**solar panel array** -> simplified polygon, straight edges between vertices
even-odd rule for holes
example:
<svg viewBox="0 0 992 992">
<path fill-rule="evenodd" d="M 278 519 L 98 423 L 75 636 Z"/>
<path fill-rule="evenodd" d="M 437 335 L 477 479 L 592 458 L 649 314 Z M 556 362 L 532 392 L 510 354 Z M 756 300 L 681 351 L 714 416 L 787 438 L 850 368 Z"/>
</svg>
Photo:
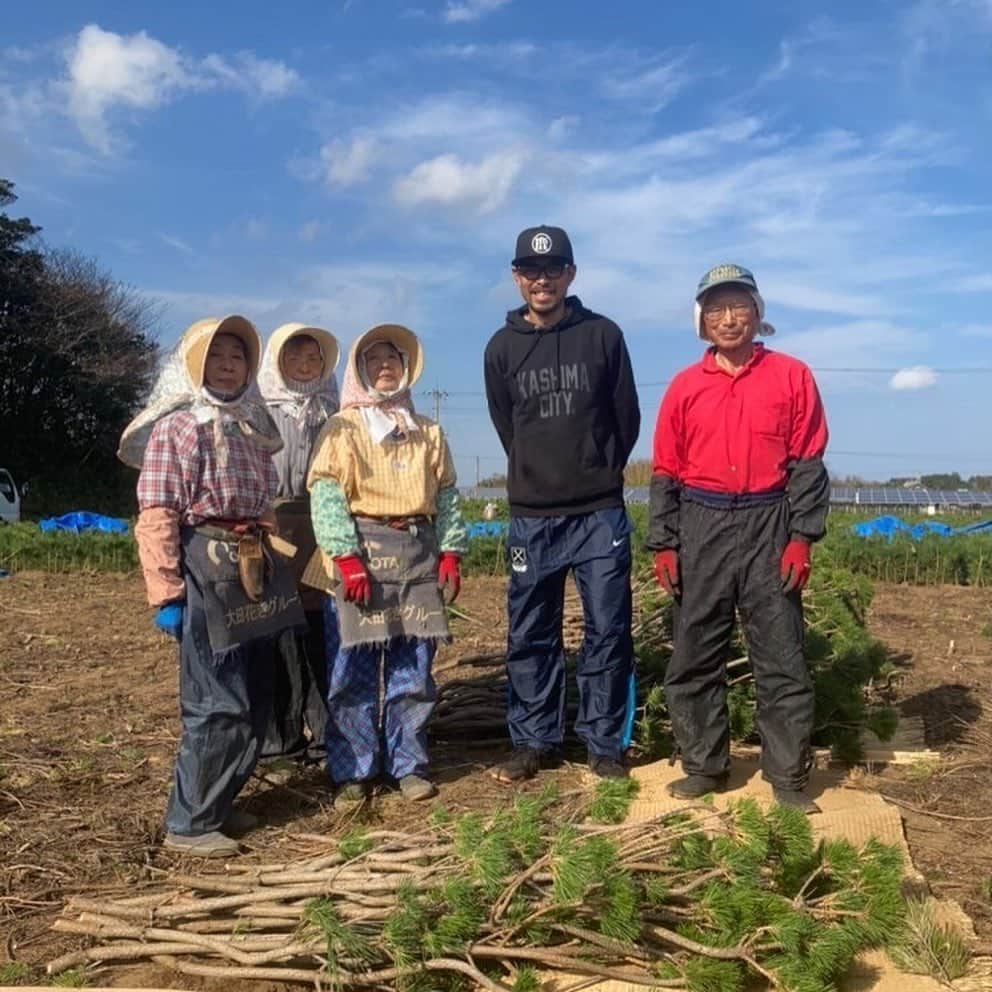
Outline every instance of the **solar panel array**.
<svg viewBox="0 0 992 992">
<path fill-rule="evenodd" d="M 924 508 L 929 506 L 942 507 L 992 507 L 992 492 L 972 490 L 942 490 L 919 488 L 882 487 L 832 487 L 830 500 L 833 505 Z"/>
<path fill-rule="evenodd" d="M 968 490 L 940 490 L 921 488 L 881 487 L 854 487 L 836 486 L 831 489 L 831 505 L 846 506 L 915 508 L 938 507 L 983 508 L 992 507 L 992 492 Z M 478 488 L 464 487 L 461 492 L 465 497 L 492 500 L 504 500 L 507 492 L 502 488 Z M 625 491 L 625 498 L 629 504 L 647 504 L 649 496 L 649 487 L 628 487 Z"/>
</svg>

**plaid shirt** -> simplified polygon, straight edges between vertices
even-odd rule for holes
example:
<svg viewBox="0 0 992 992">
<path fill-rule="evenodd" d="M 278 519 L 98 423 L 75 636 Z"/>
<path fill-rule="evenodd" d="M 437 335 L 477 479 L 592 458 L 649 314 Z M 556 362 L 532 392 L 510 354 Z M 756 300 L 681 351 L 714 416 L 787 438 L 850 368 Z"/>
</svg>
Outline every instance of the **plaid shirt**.
<svg viewBox="0 0 992 992">
<path fill-rule="evenodd" d="M 214 436 L 215 422 L 198 423 L 192 413 L 182 411 L 167 416 L 154 425 L 147 447 L 137 487 L 138 508 L 163 507 L 177 511 L 183 524 L 195 525 L 209 519 L 245 520 L 256 519 L 270 507 L 278 489 L 278 477 L 270 454 L 248 440 L 232 421 L 224 423 L 228 455 L 226 468 L 219 465 Z"/>
</svg>

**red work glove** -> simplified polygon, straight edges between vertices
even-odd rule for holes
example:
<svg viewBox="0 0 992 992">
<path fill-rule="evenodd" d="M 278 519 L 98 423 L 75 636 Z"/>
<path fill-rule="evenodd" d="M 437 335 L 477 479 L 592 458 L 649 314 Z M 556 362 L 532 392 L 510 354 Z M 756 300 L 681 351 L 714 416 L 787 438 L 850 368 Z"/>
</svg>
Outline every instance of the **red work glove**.
<svg viewBox="0 0 992 992">
<path fill-rule="evenodd" d="M 367 606 L 371 598 L 371 580 L 362 560 L 357 554 L 333 557 L 342 578 L 342 589 L 345 600 Z"/>
<path fill-rule="evenodd" d="M 807 583 L 811 569 L 810 545 L 806 541 L 799 539 L 793 539 L 788 542 L 783 552 L 780 563 L 780 572 L 783 592 L 788 593 L 795 591 L 801 591 Z"/>
<path fill-rule="evenodd" d="M 665 549 L 654 553 L 654 572 L 656 580 L 661 587 L 673 597 L 678 597 L 680 593 L 679 574 L 679 563 L 677 550 L 672 549 Z"/>
<path fill-rule="evenodd" d="M 458 554 L 453 552 L 441 552 L 439 557 L 438 578 L 438 586 L 443 596 L 447 586 L 448 595 L 444 597 L 447 603 L 453 602 L 458 596 L 460 589 L 460 559 Z"/>
</svg>

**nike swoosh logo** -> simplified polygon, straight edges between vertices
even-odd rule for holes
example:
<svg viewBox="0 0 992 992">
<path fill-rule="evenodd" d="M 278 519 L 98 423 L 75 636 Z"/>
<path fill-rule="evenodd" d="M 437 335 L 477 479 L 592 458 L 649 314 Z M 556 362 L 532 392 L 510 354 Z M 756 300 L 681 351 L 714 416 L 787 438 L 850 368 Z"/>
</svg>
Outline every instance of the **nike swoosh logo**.
<svg viewBox="0 0 992 992">
<path fill-rule="evenodd" d="M 620 539 L 618 540 L 613 540 L 612 543 L 613 547 L 617 547 L 623 544 L 625 539 Z"/>
</svg>

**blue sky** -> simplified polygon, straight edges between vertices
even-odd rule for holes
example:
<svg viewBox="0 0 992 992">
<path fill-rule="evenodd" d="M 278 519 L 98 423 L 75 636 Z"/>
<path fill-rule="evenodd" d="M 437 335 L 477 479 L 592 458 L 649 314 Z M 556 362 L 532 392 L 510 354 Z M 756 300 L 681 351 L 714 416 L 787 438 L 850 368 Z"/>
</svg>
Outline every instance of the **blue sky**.
<svg viewBox="0 0 992 992">
<path fill-rule="evenodd" d="M 710 265 L 731 260 L 754 269 L 778 333 L 769 344 L 803 358 L 816 370 L 831 426 L 830 469 L 880 478 L 931 471 L 992 472 L 988 393 L 992 384 L 992 64 L 992 0 L 668 4 L 654 0 L 605 3 L 509 0 L 326 0 L 277 6 L 261 2 L 148 4 L 49 0 L 5 10 L 0 56 L 0 174 L 18 184 L 16 212 L 43 226 L 47 243 L 80 249 L 165 307 L 159 338 L 168 346 L 196 317 L 234 311 L 250 316 L 264 335 L 288 319 L 319 323 L 347 344 L 373 322 L 407 322 L 426 343 L 426 371 L 416 398 L 422 411 L 433 412 L 432 387 L 447 392 L 440 409 L 463 484 L 503 468 L 502 453 L 485 411 L 481 370 L 484 343 L 518 299 L 508 269 L 516 232 L 534 223 L 559 223 L 571 233 L 579 269 L 574 288 L 587 306 L 613 317 L 624 328 L 640 389 L 644 426 L 635 456 L 646 457 L 663 383 L 701 353 L 691 322 L 693 286 Z"/>
</svg>

